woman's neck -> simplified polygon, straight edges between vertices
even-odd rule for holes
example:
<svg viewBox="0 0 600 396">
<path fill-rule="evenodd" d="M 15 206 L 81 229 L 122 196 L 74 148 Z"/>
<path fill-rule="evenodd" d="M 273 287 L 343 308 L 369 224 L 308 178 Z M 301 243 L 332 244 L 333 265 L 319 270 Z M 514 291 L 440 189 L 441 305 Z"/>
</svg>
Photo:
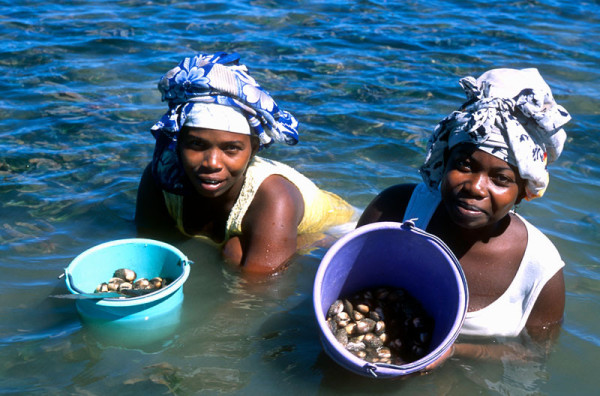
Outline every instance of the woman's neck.
<svg viewBox="0 0 600 396">
<path fill-rule="evenodd" d="M 436 211 L 427 229 L 430 232 L 443 240 L 459 259 L 467 253 L 475 244 L 486 244 L 505 233 L 511 222 L 510 214 L 508 214 L 498 222 L 491 225 L 475 229 L 470 229 L 464 228 L 454 223 L 448 214 L 444 206 L 440 205 Z"/>
</svg>

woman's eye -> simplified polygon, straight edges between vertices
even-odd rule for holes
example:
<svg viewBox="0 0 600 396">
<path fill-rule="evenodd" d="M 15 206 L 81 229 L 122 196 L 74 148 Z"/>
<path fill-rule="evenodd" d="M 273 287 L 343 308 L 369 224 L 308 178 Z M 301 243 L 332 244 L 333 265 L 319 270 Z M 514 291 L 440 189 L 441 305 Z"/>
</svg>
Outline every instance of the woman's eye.
<svg viewBox="0 0 600 396">
<path fill-rule="evenodd" d="M 203 141 L 194 139 L 193 139 L 186 141 L 186 146 L 191 148 L 198 149 L 203 148 L 205 145 Z"/>
<path fill-rule="evenodd" d="M 233 145 L 227 145 L 229 146 L 225 146 L 224 151 L 228 153 L 236 153 L 242 150 L 241 149 L 239 146 Z"/>
<path fill-rule="evenodd" d="M 463 170 L 469 170 L 470 168 L 470 163 L 468 160 L 464 159 L 458 159 L 457 161 L 456 159 L 455 165 L 456 169 Z"/>
<path fill-rule="evenodd" d="M 494 177 L 496 180 L 497 184 L 504 185 L 509 185 L 513 183 L 514 183 L 514 179 L 506 175 L 499 174 Z"/>
</svg>

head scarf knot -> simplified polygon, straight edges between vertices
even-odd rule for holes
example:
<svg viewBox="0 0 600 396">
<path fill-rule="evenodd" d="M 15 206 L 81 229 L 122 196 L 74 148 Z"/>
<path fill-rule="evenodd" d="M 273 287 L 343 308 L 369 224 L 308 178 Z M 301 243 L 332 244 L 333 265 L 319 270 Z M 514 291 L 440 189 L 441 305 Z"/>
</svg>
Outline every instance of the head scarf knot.
<svg viewBox="0 0 600 396">
<path fill-rule="evenodd" d="M 188 117 L 195 113 L 194 106 L 219 105 L 231 107 L 245 116 L 250 127 L 250 132 L 258 137 L 261 149 L 269 146 L 274 142 L 281 142 L 291 145 L 298 143 L 298 122 L 292 114 L 281 109 L 273 99 L 248 73 L 247 67 L 239 63 L 240 56 L 235 53 L 218 52 L 214 54 L 199 54 L 193 57 L 186 57 L 174 68 L 168 71 L 159 81 L 158 88 L 162 96 L 162 100 L 168 102 L 168 110 L 150 130 L 157 140 L 152 163 L 153 175 L 162 188 L 168 191 L 182 194 L 186 188 L 183 173 L 176 151 L 178 136 Z"/>
<path fill-rule="evenodd" d="M 428 143 L 426 161 L 420 169 L 422 178 L 431 189 L 439 187 L 445 168 L 445 159 L 450 149 L 461 143 L 470 143 L 518 168 L 521 178 L 526 180 L 526 200 L 542 196 L 548 185 L 547 163 L 555 160 L 560 156 L 567 135 L 562 128 L 571 118 L 568 112 L 554 101 L 550 88 L 543 80 L 537 69 L 494 69 L 485 73 L 476 80 L 472 77 L 463 78 L 459 82 L 466 94 L 468 101 L 458 110 L 453 112 L 437 125 Z"/>
</svg>

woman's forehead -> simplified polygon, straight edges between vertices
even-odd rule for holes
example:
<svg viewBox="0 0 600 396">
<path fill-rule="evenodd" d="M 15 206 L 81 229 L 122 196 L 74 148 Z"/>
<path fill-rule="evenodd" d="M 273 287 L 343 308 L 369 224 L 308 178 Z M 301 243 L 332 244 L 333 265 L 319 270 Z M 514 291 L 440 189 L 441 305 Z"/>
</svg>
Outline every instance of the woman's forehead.
<svg viewBox="0 0 600 396">
<path fill-rule="evenodd" d="M 189 135 L 206 139 L 210 140 L 227 141 L 235 141 L 250 142 L 252 136 L 244 134 L 232 132 L 216 129 L 205 128 L 191 127 L 186 127 L 182 128 L 182 135 Z"/>
<path fill-rule="evenodd" d="M 479 149 L 476 145 L 468 143 L 463 143 L 465 144 L 460 144 L 452 148 L 450 152 L 450 158 L 471 158 L 475 161 L 485 163 L 491 166 L 498 167 L 503 167 L 513 169 L 511 170 L 516 171 L 516 168 L 505 161 L 483 150 Z"/>
</svg>

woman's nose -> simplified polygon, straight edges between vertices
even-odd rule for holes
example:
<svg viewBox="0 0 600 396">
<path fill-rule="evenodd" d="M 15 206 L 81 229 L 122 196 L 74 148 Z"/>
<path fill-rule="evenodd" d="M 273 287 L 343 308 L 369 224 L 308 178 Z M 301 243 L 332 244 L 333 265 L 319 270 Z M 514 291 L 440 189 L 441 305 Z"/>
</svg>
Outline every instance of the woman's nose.
<svg viewBox="0 0 600 396">
<path fill-rule="evenodd" d="M 203 163 L 203 166 L 209 169 L 220 169 L 220 162 L 218 150 L 213 149 L 205 152 Z"/>
<path fill-rule="evenodd" d="M 472 176 L 467 184 L 467 187 L 471 195 L 475 197 L 481 197 L 485 196 L 487 187 L 488 179 L 486 176 L 480 173 L 473 173 Z"/>
</svg>

